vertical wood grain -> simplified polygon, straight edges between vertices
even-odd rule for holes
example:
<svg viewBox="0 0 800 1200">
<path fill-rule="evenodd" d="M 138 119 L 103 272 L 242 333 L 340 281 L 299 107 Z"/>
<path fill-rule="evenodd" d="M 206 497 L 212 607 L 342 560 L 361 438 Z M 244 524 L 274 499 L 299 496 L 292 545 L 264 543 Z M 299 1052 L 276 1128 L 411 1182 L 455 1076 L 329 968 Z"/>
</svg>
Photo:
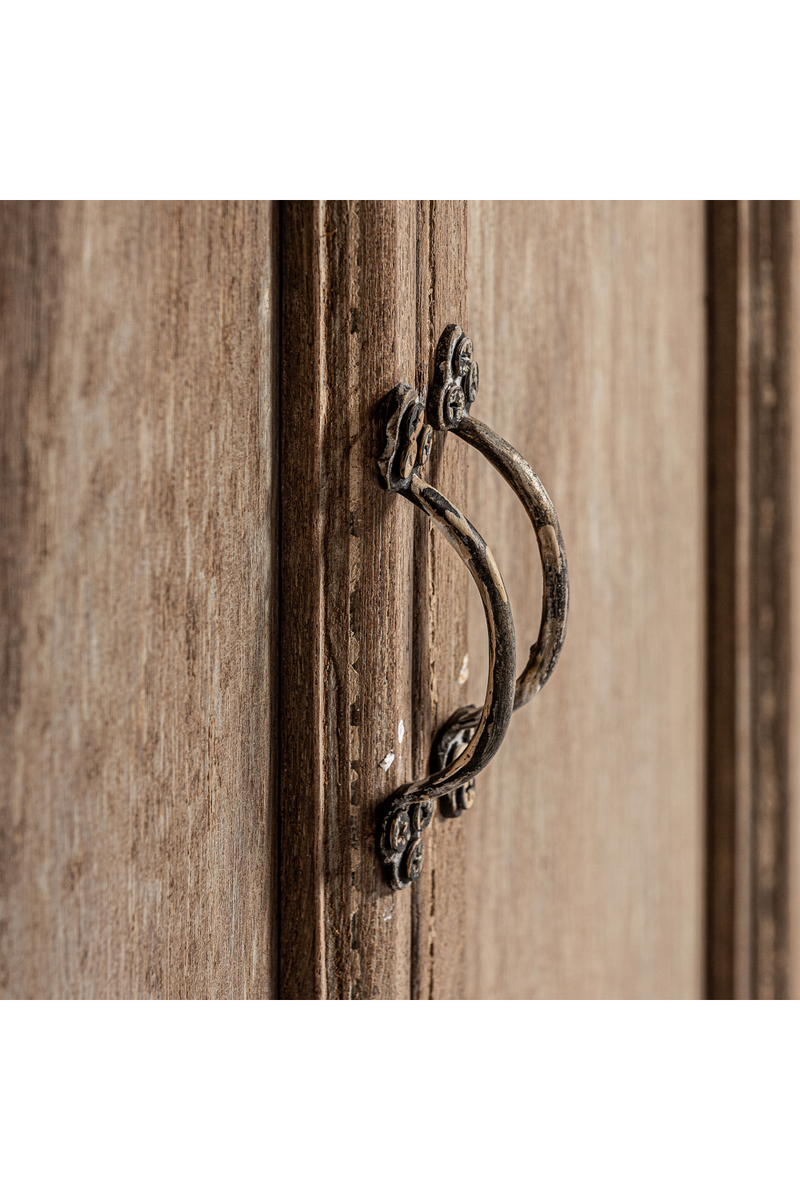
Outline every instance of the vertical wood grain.
<svg viewBox="0 0 800 1200">
<path fill-rule="evenodd" d="M 414 703 L 415 775 L 419 777 L 430 770 L 429 755 L 435 734 L 463 700 L 462 670 L 467 653 L 466 608 L 468 589 L 473 586 L 460 559 L 422 513 L 416 513 L 414 549 L 415 581 Z M 414 946 L 412 994 L 419 999 L 458 999 L 464 997 L 466 944 L 465 849 L 464 819 L 443 819 L 438 811 L 428 834 L 424 872 L 414 889 Z M 421 202 L 419 214 L 418 387 L 429 386 L 437 341 L 447 324 L 467 324 L 467 203 L 462 201 Z M 467 447 L 455 437 L 437 433 L 425 477 L 462 511 L 466 508 Z"/>
<path fill-rule="evenodd" d="M 275 735 L 276 350 L 273 206 L 266 204 L 120 204 L 0 205 L 0 244 L 2 637 L 0 971 L 3 994 L 10 997 L 118 998 L 267 997 L 276 994 Z"/>
<path fill-rule="evenodd" d="M 781 998 L 791 994 L 791 817 L 794 740 L 792 736 L 792 661 L 798 589 L 792 582 L 795 558 L 792 536 L 794 494 L 793 443 L 793 327 L 792 206 L 783 202 L 716 202 L 708 205 L 709 253 L 709 647 L 708 994 L 715 998 Z"/>
<path fill-rule="evenodd" d="M 788 997 L 788 933 L 789 675 L 791 659 L 790 568 L 791 553 L 790 492 L 789 288 L 790 204 L 783 202 L 753 202 L 748 207 L 749 341 L 750 493 L 747 513 L 749 545 L 750 690 L 752 819 L 750 851 L 752 890 L 752 923 L 750 945 L 751 994 L 758 999 Z"/>
<path fill-rule="evenodd" d="M 415 374 L 416 210 L 412 202 L 300 202 L 283 204 L 282 528 L 281 995 L 286 998 L 409 998 L 410 990 L 411 916 L 409 893 L 391 893 L 383 879 L 375 848 L 376 807 L 411 774 L 412 737 L 399 741 L 399 723 L 411 733 L 411 631 L 413 511 L 380 487 L 377 459 L 384 442 L 381 401 L 394 384 Z M 395 756 L 387 771 L 379 766 L 391 753 Z"/>
<path fill-rule="evenodd" d="M 742 574 L 742 555 L 746 553 L 738 521 L 740 478 L 747 465 L 739 453 L 748 419 L 738 404 L 742 330 L 740 315 L 739 256 L 740 227 L 736 201 L 722 201 L 706 205 L 708 350 L 707 357 L 707 463 L 708 519 L 707 558 L 708 608 L 706 650 L 708 712 L 706 858 L 706 990 L 710 998 L 732 998 L 735 993 L 734 972 L 737 938 L 737 902 L 741 904 L 743 863 L 737 859 L 739 807 L 736 799 L 747 771 L 740 752 L 739 720 L 742 707 L 741 682 L 737 659 L 742 647 L 738 584 Z"/>
<path fill-rule="evenodd" d="M 296 998 L 387 999 L 462 991 L 458 964 L 463 962 L 463 849 L 458 837 L 437 827 L 428 844 L 424 879 L 412 890 L 392 893 L 384 879 L 375 848 L 376 809 L 399 785 L 427 772 L 433 731 L 455 705 L 454 689 L 463 655 L 466 573 L 402 498 L 382 490 L 376 461 L 385 443 L 383 398 L 398 381 L 426 387 L 439 326 L 462 317 L 465 288 L 466 207 L 462 204 L 420 202 L 292 202 L 283 205 L 282 544 L 281 995 Z M 457 446 L 435 449 L 427 475 L 458 502 L 464 490 L 463 460 Z M 436 906 L 431 879 L 443 878 L 446 898 Z M 439 957 L 434 950 L 434 930 L 442 929 Z"/>
<path fill-rule="evenodd" d="M 787 990 L 791 999 L 800 999 L 800 643 L 800 551 L 797 544 L 800 533 L 800 388 L 800 232 L 800 202 L 793 200 L 788 211 L 789 231 L 788 256 L 789 260 L 788 333 L 785 345 L 788 351 L 789 423 L 790 438 L 789 467 L 791 485 L 789 518 L 791 554 L 789 568 L 790 618 L 789 765 L 789 794 L 787 808 L 787 831 L 788 895 L 787 906 L 788 930 L 786 940 L 788 957 Z"/>
<path fill-rule="evenodd" d="M 693 997 L 703 991 L 703 907 L 705 520 L 704 236 L 702 204 L 470 204 L 469 255 L 469 325 L 482 375 L 476 414 L 516 446 L 540 475 L 559 513 L 570 565 L 571 609 L 566 644 L 559 665 L 544 691 L 516 714 L 501 753 L 480 778 L 466 827 L 467 995 L 478 997 Z M 533 537 L 518 502 L 488 465 L 470 459 L 468 511 L 491 545 L 510 592 L 521 665 L 538 626 L 541 579 Z M 470 683 L 486 669 L 481 620 L 473 605 L 469 613 Z"/>
</svg>

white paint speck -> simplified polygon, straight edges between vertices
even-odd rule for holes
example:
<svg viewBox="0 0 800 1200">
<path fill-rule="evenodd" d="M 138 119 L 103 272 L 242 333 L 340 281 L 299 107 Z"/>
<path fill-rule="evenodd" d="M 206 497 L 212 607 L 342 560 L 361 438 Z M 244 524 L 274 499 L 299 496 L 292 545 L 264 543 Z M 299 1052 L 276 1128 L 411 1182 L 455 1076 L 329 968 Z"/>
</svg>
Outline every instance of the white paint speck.
<svg viewBox="0 0 800 1200">
<path fill-rule="evenodd" d="M 403 720 L 401 719 L 398 725 L 397 735 L 398 739 L 398 744 L 402 744 L 405 734 L 405 728 Z"/>
<path fill-rule="evenodd" d="M 468 655 L 465 655 L 461 667 L 458 678 L 458 682 L 459 686 L 463 686 L 467 681 L 469 677 L 469 662 Z"/>
<path fill-rule="evenodd" d="M 395 755 L 391 750 L 378 765 L 385 772 L 387 772 L 395 760 Z"/>
</svg>

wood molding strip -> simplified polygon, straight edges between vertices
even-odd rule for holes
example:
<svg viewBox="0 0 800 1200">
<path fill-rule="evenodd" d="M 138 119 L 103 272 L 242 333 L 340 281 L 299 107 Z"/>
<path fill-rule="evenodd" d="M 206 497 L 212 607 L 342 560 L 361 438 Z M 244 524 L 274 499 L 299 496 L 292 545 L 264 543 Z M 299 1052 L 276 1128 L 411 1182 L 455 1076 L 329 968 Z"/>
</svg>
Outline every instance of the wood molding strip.
<svg viewBox="0 0 800 1200">
<path fill-rule="evenodd" d="M 431 886 L 424 886 L 424 920 L 410 893 L 392 893 L 383 877 L 374 844 L 376 807 L 427 760 L 437 714 L 449 715 L 464 650 L 446 650 L 461 612 L 467 584 L 460 566 L 438 566 L 451 549 L 432 547 L 414 531 L 414 511 L 378 486 L 377 458 L 382 448 L 381 400 L 400 379 L 426 386 L 437 325 L 462 318 L 466 284 L 466 205 L 388 202 L 287 202 L 282 205 L 281 604 L 281 878 L 280 991 L 283 998 L 404 998 L 432 992 L 430 979 L 420 986 L 420 962 L 431 963 Z M 457 504 L 465 492 L 459 448 L 436 453 L 427 476 L 435 486 L 449 487 Z M 463 885 L 463 854 L 452 859 L 445 833 L 422 878 L 440 871 L 457 905 Z M 439 927 L 442 964 L 448 953 L 463 957 L 461 920 L 445 914 Z M 441 987 L 447 995 L 460 986 L 444 966 Z M 430 618 L 413 625 L 413 614 L 432 606 Z M 430 702 L 432 673 L 440 693 Z"/>
<path fill-rule="evenodd" d="M 791 577 L 791 342 L 792 336 L 791 205 L 775 201 L 715 201 L 708 204 L 708 531 L 707 970 L 707 993 L 710 998 L 783 998 L 789 994 L 790 692 L 792 606 Z"/>
</svg>

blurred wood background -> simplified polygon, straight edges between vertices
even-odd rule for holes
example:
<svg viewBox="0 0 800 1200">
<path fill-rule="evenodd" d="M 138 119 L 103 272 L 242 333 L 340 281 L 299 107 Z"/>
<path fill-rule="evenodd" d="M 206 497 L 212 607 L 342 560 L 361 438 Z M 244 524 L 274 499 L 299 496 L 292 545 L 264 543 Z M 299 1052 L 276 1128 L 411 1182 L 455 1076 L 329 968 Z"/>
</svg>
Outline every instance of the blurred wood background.
<svg viewBox="0 0 800 1200">
<path fill-rule="evenodd" d="M 703 991 L 704 466 L 704 236 L 702 203 L 477 204 L 470 207 L 470 326 L 481 368 L 480 415 L 525 456 L 545 483 L 560 518 L 570 567 L 571 599 L 568 635 L 560 663 L 543 692 L 516 714 L 502 751 L 479 780 L 467 831 L 468 995 L 479 997 L 698 997 Z M 538 629 L 542 577 L 532 535 L 517 499 L 490 466 L 471 461 L 469 511 L 492 547 L 511 594 L 520 666 Z M 469 613 L 471 698 L 477 702 L 486 667 L 486 640 L 478 604 Z"/>
</svg>

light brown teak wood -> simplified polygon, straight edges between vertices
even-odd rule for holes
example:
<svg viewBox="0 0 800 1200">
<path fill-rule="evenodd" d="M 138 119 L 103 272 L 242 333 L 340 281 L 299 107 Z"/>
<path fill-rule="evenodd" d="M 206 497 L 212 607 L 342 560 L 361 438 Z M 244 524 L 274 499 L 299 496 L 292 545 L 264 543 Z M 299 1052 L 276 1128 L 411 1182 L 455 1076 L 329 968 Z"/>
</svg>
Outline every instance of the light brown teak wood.
<svg viewBox="0 0 800 1200">
<path fill-rule="evenodd" d="M 275 756 L 276 652 L 276 213 L 270 204 L 0 204 L 1 445 L 2 643 L 0 969 L 7 997 L 256 997 L 274 994 L 277 986 Z"/>
<path fill-rule="evenodd" d="M 467 995 L 481 997 L 692 997 L 703 992 L 704 458 L 704 240 L 702 204 L 480 204 L 470 206 L 469 325 L 481 369 L 480 414 L 528 459 L 545 484 L 559 514 L 570 566 L 571 600 L 567 640 L 557 669 L 543 692 L 516 714 L 502 751 L 477 782 L 477 797 L 467 823 Z M 479 521 L 510 589 L 520 665 L 538 628 L 541 577 L 531 531 L 510 490 L 487 465 L 470 461 L 469 510 Z M 480 614 L 470 608 L 470 672 L 479 683 L 486 667 Z"/>
</svg>

